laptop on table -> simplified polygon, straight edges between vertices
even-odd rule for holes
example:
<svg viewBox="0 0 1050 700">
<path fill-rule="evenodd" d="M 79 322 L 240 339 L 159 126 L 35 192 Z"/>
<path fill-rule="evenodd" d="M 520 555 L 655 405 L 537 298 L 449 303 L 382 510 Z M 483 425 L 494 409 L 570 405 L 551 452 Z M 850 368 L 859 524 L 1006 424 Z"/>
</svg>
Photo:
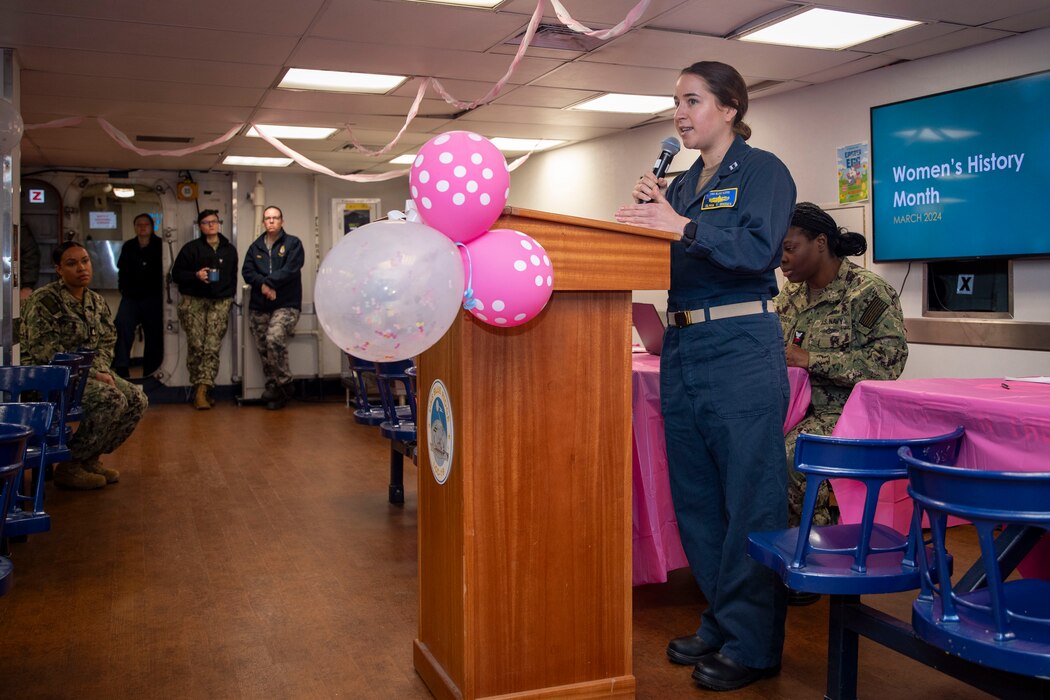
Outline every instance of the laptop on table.
<svg viewBox="0 0 1050 700">
<path fill-rule="evenodd" d="M 646 351 L 653 355 L 660 355 L 664 333 L 666 326 L 665 320 L 657 310 L 655 304 L 632 302 L 632 321 Z"/>
</svg>

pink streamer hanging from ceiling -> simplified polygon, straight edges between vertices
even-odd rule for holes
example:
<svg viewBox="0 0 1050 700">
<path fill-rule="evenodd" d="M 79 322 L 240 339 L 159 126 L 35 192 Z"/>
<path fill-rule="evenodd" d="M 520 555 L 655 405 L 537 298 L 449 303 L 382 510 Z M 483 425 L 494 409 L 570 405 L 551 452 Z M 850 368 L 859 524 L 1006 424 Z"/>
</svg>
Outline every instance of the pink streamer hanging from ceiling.
<svg viewBox="0 0 1050 700">
<path fill-rule="evenodd" d="M 360 153 L 376 157 L 386 154 L 396 145 L 418 113 L 420 105 L 428 87 L 433 86 L 435 90 L 446 102 L 464 110 L 471 110 L 490 102 L 498 96 L 519 65 L 532 41 L 543 15 L 544 0 L 538 0 L 526 32 L 508 70 L 483 97 L 467 103 L 454 97 L 432 76 L 423 79 L 403 125 L 395 137 L 379 150 L 366 149 L 356 138 L 350 126 L 344 126 L 356 150 Z M 558 19 L 573 31 L 604 40 L 617 37 L 630 30 L 648 7 L 650 0 L 639 0 L 620 23 L 607 30 L 593 30 L 577 22 L 566 10 L 559 0 L 550 0 Z M 408 174 L 408 169 L 370 175 L 356 174 L 341 175 L 305 157 L 254 125 L 256 130 L 265 141 L 303 167 L 333 177 L 354 182 L 375 182 L 393 179 Z M 242 129 L 242 125 L 231 128 L 225 135 L 206 143 L 181 149 L 167 150 L 149 150 L 136 147 L 125 134 L 101 117 L 95 117 L 102 129 L 121 146 L 143 156 L 167 156 L 176 157 L 199 152 L 228 141 Z M 84 121 L 84 117 L 69 117 L 38 124 L 26 125 L 24 130 L 76 126 Z M 513 171 L 529 158 L 531 152 L 514 161 L 508 168 Z"/>
</svg>

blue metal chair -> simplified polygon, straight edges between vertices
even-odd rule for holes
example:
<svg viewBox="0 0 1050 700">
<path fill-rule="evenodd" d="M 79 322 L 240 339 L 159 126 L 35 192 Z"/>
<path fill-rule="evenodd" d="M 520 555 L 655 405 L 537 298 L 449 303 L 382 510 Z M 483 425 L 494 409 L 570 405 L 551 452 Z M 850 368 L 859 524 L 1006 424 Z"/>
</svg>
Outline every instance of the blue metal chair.
<svg viewBox="0 0 1050 700">
<path fill-rule="evenodd" d="M 347 353 L 346 355 L 354 381 L 354 403 L 355 409 L 353 413 L 355 422 L 367 425 L 380 425 L 384 419 L 383 408 L 381 404 L 372 403 L 369 397 L 369 388 L 368 377 L 375 377 L 376 369 L 375 363 L 355 357 Z"/>
<path fill-rule="evenodd" d="M 898 440 L 850 439 L 800 433 L 795 452 L 796 469 L 806 475 L 807 486 L 800 526 L 782 531 L 749 534 L 748 554 L 757 561 L 774 570 L 789 588 L 797 591 L 834 594 L 870 594 L 895 592 L 919 588 L 918 573 L 915 563 L 918 543 L 914 530 L 908 537 L 874 521 L 879 491 L 885 482 L 907 478 L 907 471 L 896 453 L 900 447 L 907 446 L 934 462 L 952 464 L 956 459 L 964 431 L 961 427 L 948 434 L 929 438 Z M 866 494 L 861 523 L 813 527 L 812 518 L 820 481 L 830 478 L 854 479 L 865 484 Z"/>
<path fill-rule="evenodd" d="M 919 571 L 915 559 L 932 556 L 922 540 L 922 529 L 913 528 L 907 537 L 874 521 L 879 491 L 885 482 L 907 478 L 907 471 L 896 451 L 905 444 L 934 462 L 953 463 L 957 457 L 964 431 L 961 427 L 948 434 L 929 438 L 901 440 L 862 440 L 800 434 L 796 446 L 795 467 L 806 476 L 807 486 L 799 528 L 748 534 L 748 556 L 773 570 L 790 589 L 803 592 L 830 594 L 828 637 L 828 663 L 827 698 L 855 698 L 860 633 L 916 659 L 918 653 L 908 648 L 907 638 L 913 638 L 910 628 L 884 615 L 875 622 L 869 620 L 882 614 L 861 604 L 859 596 L 919 589 Z M 861 481 L 867 490 L 861 523 L 824 526 L 811 525 L 820 481 L 830 478 L 843 478 Z M 921 548 L 925 557 L 917 557 Z"/>
<path fill-rule="evenodd" d="M 0 366 L 0 392 L 4 395 L 3 400 L 9 402 L 18 402 L 22 400 L 22 395 L 28 392 L 37 393 L 36 399 L 55 404 L 55 415 L 48 441 L 48 460 L 52 463 L 71 460 L 71 455 L 67 443 L 71 431 L 67 426 L 68 403 L 67 398 L 71 380 L 70 368 L 53 365 L 24 365 L 20 366 Z"/>
<path fill-rule="evenodd" d="M 28 426 L 0 423 L 0 505 L 4 513 L 8 512 L 9 504 L 15 488 L 15 481 L 21 471 L 27 441 L 33 431 Z M 12 585 L 13 568 L 9 558 L 0 556 L 0 595 L 5 595 Z M 0 542 L 6 536 L 4 519 L 0 519 Z"/>
<path fill-rule="evenodd" d="M 1030 579 L 1004 581 L 997 552 L 995 530 L 1004 523 L 1050 528 L 1050 473 L 1003 472 L 956 468 L 933 464 L 915 455 L 914 451 L 902 448 L 899 455 L 909 468 L 909 493 L 916 504 L 916 520 L 925 512 L 930 523 L 934 552 L 934 568 L 920 561 L 921 591 L 913 605 L 912 622 L 916 634 L 923 640 L 961 658 L 987 666 L 1027 676 L 1050 677 L 1050 582 Z M 959 590 L 950 578 L 945 540 L 946 522 L 949 515 L 972 521 L 978 535 L 986 586 L 973 591 Z"/>
<path fill-rule="evenodd" d="M 377 382 L 385 419 L 379 424 L 381 434 L 391 440 L 391 463 L 390 470 L 389 503 L 399 504 L 404 502 L 403 473 L 403 457 L 407 456 L 415 461 L 417 444 L 416 421 L 416 397 L 414 373 L 408 373 L 413 367 L 412 359 L 387 363 L 376 363 L 375 368 Z M 397 402 L 399 384 L 405 399 L 404 405 Z"/>
<path fill-rule="evenodd" d="M 49 464 L 47 439 L 54 413 L 54 404 L 43 402 L 0 403 L 0 423 L 25 425 L 32 430 L 24 456 L 24 468 L 17 477 L 6 515 L 5 538 L 21 537 L 50 530 L 51 520 L 50 515 L 44 511 L 44 469 Z M 32 477 L 31 493 L 26 488 L 27 474 Z"/>
</svg>

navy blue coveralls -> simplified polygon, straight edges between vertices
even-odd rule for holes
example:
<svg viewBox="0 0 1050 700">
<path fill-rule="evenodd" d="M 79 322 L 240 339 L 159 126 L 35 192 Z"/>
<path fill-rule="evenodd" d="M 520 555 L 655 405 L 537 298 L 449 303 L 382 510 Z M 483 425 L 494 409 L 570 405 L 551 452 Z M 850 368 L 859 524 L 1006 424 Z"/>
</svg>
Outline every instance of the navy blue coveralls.
<svg viewBox="0 0 1050 700">
<path fill-rule="evenodd" d="M 697 634 L 732 660 L 752 668 L 769 668 L 780 663 L 784 639 L 785 599 L 775 574 L 746 556 L 747 533 L 786 528 L 787 511 L 783 424 L 790 394 L 780 325 L 770 300 L 777 294 L 776 270 L 795 203 L 796 188 L 787 167 L 772 154 L 750 147 L 738 135 L 712 179 L 698 195 L 696 189 L 703 165 L 702 158 L 671 184 L 666 197 L 675 210 L 696 223 L 695 237 L 687 235 L 672 246 L 668 311 L 703 309 L 746 301 L 767 301 L 769 311 L 667 329 L 661 357 L 661 402 L 664 418 L 671 491 L 685 553 L 708 604 Z"/>
</svg>

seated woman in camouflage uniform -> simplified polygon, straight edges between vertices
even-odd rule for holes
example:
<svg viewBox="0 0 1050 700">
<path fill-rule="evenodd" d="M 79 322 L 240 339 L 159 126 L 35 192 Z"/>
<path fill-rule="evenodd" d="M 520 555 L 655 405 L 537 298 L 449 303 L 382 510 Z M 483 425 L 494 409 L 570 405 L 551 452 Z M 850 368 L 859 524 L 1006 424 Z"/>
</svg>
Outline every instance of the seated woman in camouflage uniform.
<svg viewBox="0 0 1050 700">
<path fill-rule="evenodd" d="M 32 293 L 23 306 L 20 337 L 22 364 L 47 364 L 56 353 L 87 349 L 97 351 L 82 400 L 83 419 L 69 443 L 73 460 L 55 467 L 55 482 L 58 487 L 76 489 L 96 489 L 119 480 L 119 471 L 101 465 L 100 455 L 112 452 L 130 436 L 147 406 L 147 399 L 142 389 L 111 372 L 116 335 L 111 312 L 103 297 L 88 288 L 93 272 L 89 253 L 80 243 L 69 241 L 56 247 L 52 255 L 58 279 Z"/>
<path fill-rule="evenodd" d="M 785 438 L 789 474 L 788 485 L 789 527 L 798 526 L 806 484 L 805 477 L 794 469 L 795 443 L 800 432 L 830 436 L 854 385 L 866 379 L 895 380 L 903 371 L 908 354 L 901 305 L 896 291 L 881 277 L 843 258 L 863 254 L 868 246 L 862 235 L 839 228 L 829 215 L 811 202 L 797 203 L 789 230 L 783 244 L 781 267 L 787 282 L 775 301 L 785 339 L 787 364 L 808 370 L 812 391 L 811 403 L 803 420 Z M 821 484 L 813 522 L 819 526 L 834 521 L 829 506 L 829 487 L 826 481 Z"/>
</svg>

